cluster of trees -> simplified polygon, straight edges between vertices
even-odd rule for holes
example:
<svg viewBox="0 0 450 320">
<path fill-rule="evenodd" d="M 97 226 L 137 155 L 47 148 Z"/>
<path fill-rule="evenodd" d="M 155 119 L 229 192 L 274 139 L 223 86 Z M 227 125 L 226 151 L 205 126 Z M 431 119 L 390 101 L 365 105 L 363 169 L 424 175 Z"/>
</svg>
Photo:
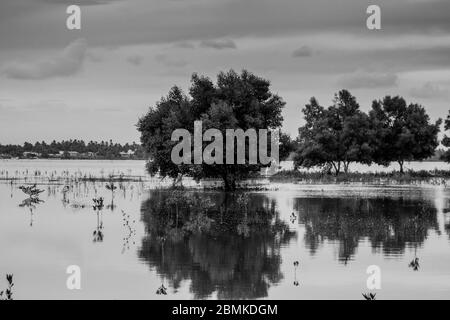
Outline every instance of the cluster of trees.
<svg viewBox="0 0 450 320">
<path fill-rule="evenodd" d="M 61 151 L 65 152 L 74 151 L 81 154 L 92 153 L 101 158 L 110 159 L 120 158 L 120 152 L 126 152 L 129 150 L 135 151 L 134 157 L 142 159 L 144 158 L 144 153 L 143 149 L 140 145 L 133 142 L 132 144 L 127 143 L 123 145 L 118 143 L 114 143 L 111 139 L 108 143 L 104 141 L 100 142 L 95 142 L 91 141 L 87 143 L 82 140 L 70 140 L 58 142 L 54 141 L 48 144 L 44 141 L 33 144 L 26 142 L 22 145 L 0 145 L 0 154 L 9 155 L 13 157 L 21 157 L 24 152 L 31 152 L 41 154 L 41 158 L 47 158 L 52 154 L 57 154 Z"/>
<path fill-rule="evenodd" d="M 337 174 L 348 171 L 351 163 L 355 162 L 369 165 L 375 163 L 386 166 L 393 162 L 398 162 L 402 173 L 405 161 L 423 160 L 433 156 L 439 143 L 438 134 L 440 130 L 441 120 L 432 123 L 424 108 L 416 103 L 407 104 L 403 98 L 387 96 L 373 102 L 371 110 L 367 113 L 362 111 L 355 97 L 348 90 L 343 90 L 336 94 L 333 104 L 327 108 L 320 105 L 316 98 L 312 98 L 303 110 L 306 122 L 299 130 L 299 136 L 294 141 L 287 135 L 280 132 L 280 161 L 294 153 L 296 167 L 324 167 L 328 172 Z M 186 174 L 198 180 L 204 178 L 223 178 L 226 190 L 233 190 L 236 186 L 236 181 L 250 176 L 261 169 L 261 165 L 240 165 L 212 164 L 176 165 L 171 160 L 171 151 L 178 142 L 170 140 L 175 129 L 187 129 L 192 135 L 196 119 L 203 121 L 203 132 L 211 128 L 218 129 L 223 133 L 228 129 L 265 129 L 280 130 L 283 120 L 281 113 L 285 103 L 282 98 L 270 91 L 270 82 L 247 71 L 240 74 L 232 71 L 219 73 L 216 85 L 207 77 L 193 74 L 188 96 L 184 94 L 180 88 L 176 86 L 140 119 L 137 126 L 141 134 L 141 142 L 150 158 L 146 167 L 151 175 L 158 174 L 178 179 Z M 450 146 L 450 138 L 445 138 L 443 142 L 444 146 Z M 450 115 L 446 122 L 446 130 L 450 129 Z M 450 161 L 450 151 L 443 155 Z"/>
<path fill-rule="evenodd" d="M 342 171 L 347 172 L 350 163 L 355 162 L 369 165 L 375 163 L 386 166 L 393 162 L 397 162 L 400 166 L 400 172 L 403 172 L 404 161 L 418 161 L 426 159 L 434 155 L 436 149 L 439 144 L 438 137 L 442 120 L 431 123 L 428 115 L 423 107 L 417 104 L 407 104 L 403 98 L 387 96 L 380 100 L 373 101 L 372 107 L 368 114 L 362 111 L 354 96 L 348 90 L 343 90 L 336 94 L 333 104 L 327 108 L 321 106 L 315 98 L 311 98 L 310 103 L 303 108 L 306 124 L 299 129 L 295 162 L 297 166 L 309 167 L 318 166 L 326 167 L 331 172 L 338 174 Z M 446 123 L 450 129 L 450 119 Z"/>
<path fill-rule="evenodd" d="M 441 156 L 441 159 L 447 162 L 450 162 L 450 136 L 449 138 L 446 134 L 440 143 L 445 147 L 448 148 Z M 444 126 L 445 131 L 450 131 L 450 111 L 445 121 Z"/>
</svg>

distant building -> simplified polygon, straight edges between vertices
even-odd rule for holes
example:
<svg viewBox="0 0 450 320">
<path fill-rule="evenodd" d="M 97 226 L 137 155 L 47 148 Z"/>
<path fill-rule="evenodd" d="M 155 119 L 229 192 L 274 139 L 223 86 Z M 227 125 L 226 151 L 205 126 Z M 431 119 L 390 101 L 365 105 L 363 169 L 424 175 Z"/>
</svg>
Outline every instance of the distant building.
<svg viewBox="0 0 450 320">
<path fill-rule="evenodd" d="M 95 158 L 96 154 L 95 156 L 95 153 L 91 152 L 85 152 L 87 153 L 83 153 L 82 152 L 81 157 L 87 159 L 91 159 Z"/>
<path fill-rule="evenodd" d="M 64 157 L 66 155 L 71 158 L 76 158 L 80 156 L 80 153 L 75 151 L 59 151 L 59 155 L 62 157 Z"/>
<path fill-rule="evenodd" d="M 23 152 L 23 156 L 24 158 L 33 159 L 38 158 L 42 155 L 40 153 L 32 152 Z"/>
<path fill-rule="evenodd" d="M 123 158 L 132 158 L 130 157 L 134 156 L 135 152 L 130 149 L 131 150 L 129 150 L 126 152 L 120 152 L 120 156 Z"/>
</svg>

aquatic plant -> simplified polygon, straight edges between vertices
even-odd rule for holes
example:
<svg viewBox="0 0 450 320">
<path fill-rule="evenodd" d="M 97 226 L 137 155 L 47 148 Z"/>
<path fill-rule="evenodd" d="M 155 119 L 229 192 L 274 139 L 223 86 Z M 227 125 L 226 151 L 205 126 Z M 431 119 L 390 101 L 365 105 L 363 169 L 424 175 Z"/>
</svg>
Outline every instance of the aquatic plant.
<svg viewBox="0 0 450 320">
<path fill-rule="evenodd" d="M 297 279 L 297 270 L 299 266 L 299 261 L 295 261 L 294 264 L 294 286 L 299 286 L 299 281 Z"/>
<path fill-rule="evenodd" d="M 296 214 L 293 212 L 292 212 L 290 216 L 290 220 L 293 225 L 296 221 L 297 219 L 297 218 Z"/>
<path fill-rule="evenodd" d="M 112 176 L 109 178 L 111 179 L 109 184 L 106 184 L 106 189 L 111 191 L 111 202 L 107 207 L 108 210 L 114 211 L 116 207 L 114 204 L 114 198 L 115 192 L 117 188 L 117 187 L 112 180 Z"/>
<path fill-rule="evenodd" d="M 0 300 L 13 300 L 13 293 L 12 289 L 14 285 L 13 278 L 13 274 L 7 274 L 6 277 L 8 284 L 8 286 L 6 290 L 4 291 L 0 291 Z"/>
<path fill-rule="evenodd" d="M 167 295 L 167 289 L 162 283 L 161 288 L 160 286 L 156 292 L 157 295 Z"/>
<path fill-rule="evenodd" d="M 416 258 L 412 260 L 409 264 L 409 268 L 412 268 L 413 270 L 414 271 L 418 271 L 420 267 L 419 260 L 420 259 L 416 257 Z"/>
<path fill-rule="evenodd" d="M 376 293 L 362 293 L 363 297 L 367 300 L 376 300 Z"/>
<path fill-rule="evenodd" d="M 135 220 L 131 220 L 131 216 L 122 210 L 122 217 L 123 225 L 126 229 L 126 235 L 123 239 L 123 242 L 122 255 L 125 251 L 130 249 L 130 243 L 131 241 L 134 246 L 135 242 L 134 237 L 136 234 L 135 224 L 136 222 Z"/>
<path fill-rule="evenodd" d="M 107 183 L 106 186 L 105 186 L 108 191 L 109 189 L 112 193 L 112 196 L 114 196 L 114 193 L 117 188 L 118 187 L 114 184 L 115 183 L 111 181 L 108 185 Z"/>
<path fill-rule="evenodd" d="M 44 190 L 37 189 L 37 185 L 35 183 L 34 185 L 26 187 L 24 186 L 20 186 L 19 189 L 23 192 L 30 197 L 35 197 L 39 196 L 40 193 L 44 192 Z"/>
<path fill-rule="evenodd" d="M 25 207 L 29 209 L 30 213 L 30 225 L 32 228 L 33 224 L 33 220 L 34 210 L 38 207 L 36 206 L 44 202 L 45 201 L 41 200 L 36 196 L 31 196 L 31 197 L 24 199 L 19 205 L 19 207 L 23 208 Z"/>
<path fill-rule="evenodd" d="M 63 199 L 63 205 L 65 205 L 69 203 L 69 201 L 67 199 L 67 194 L 70 190 L 70 186 L 67 186 L 67 185 L 62 189 Z"/>
<path fill-rule="evenodd" d="M 397 171 L 387 172 L 367 172 L 363 173 L 357 172 L 340 173 L 339 175 L 332 175 L 322 171 L 316 171 L 312 172 L 295 170 L 285 170 L 277 173 L 270 177 L 269 178 L 271 182 L 285 182 L 290 181 L 308 183 L 314 183 L 318 182 L 325 183 L 348 183 L 352 182 L 363 183 L 398 183 L 411 184 L 425 182 L 434 185 L 440 185 L 446 187 L 448 182 L 447 180 L 450 179 L 450 170 L 421 170 L 417 171 L 411 170 L 406 170 L 403 174 Z"/>
<path fill-rule="evenodd" d="M 102 242 L 104 238 L 103 227 L 102 215 L 102 211 L 104 207 L 104 199 L 101 197 L 97 198 L 93 198 L 93 209 L 97 214 L 97 226 L 93 233 L 93 238 L 94 236 L 93 242 Z"/>
<path fill-rule="evenodd" d="M 100 224 L 100 226 L 98 226 L 96 230 L 94 230 L 93 234 L 94 238 L 93 241 L 94 243 L 99 242 L 103 242 L 104 236 L 102 229 L 103 229 L 103 224 Z"/>
<path fill-rule="evenodd" d="M 93 206 L 94 211 L 99 211 L 103 210 L 104 206 L 104 198 L 102 197 L 98 197 L 100 198 L 94 198 L 93 201 L 94 205 Z"/>
</svg>

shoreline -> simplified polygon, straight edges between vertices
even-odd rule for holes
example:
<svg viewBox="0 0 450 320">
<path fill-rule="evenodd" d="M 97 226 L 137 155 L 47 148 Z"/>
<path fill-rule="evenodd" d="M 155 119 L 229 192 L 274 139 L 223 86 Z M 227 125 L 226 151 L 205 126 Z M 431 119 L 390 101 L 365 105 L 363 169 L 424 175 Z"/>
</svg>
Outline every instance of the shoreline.
<svg viewBox="0 0 450 320">
<path fill-rule="evenodd" d="M 296 177 L 260 177 L 249 180 L 239 182 L 236 190 L 229 192 L 252 192 L 275 191 L 283 188 L 283 185 L 292 185 L 308 187 L 329 186 L 344 186 L 348 187 L 369 186 L 384 188 L 395 187 L 445 187 L 450 186 L 450 171 L 447 176 L 412 177 L 410 176 L 403 177 L 383 175 L 376 177 L 367 174 L 357 175 L 360 178 L 352 177 L 329 177 L 304 179 Z M 14 185 L 23 184 L 30 185 L 34 184 L 49 185 L 89 183 L 143 183 L 148 190 L 159 189 L 164 189 L 168 190 L 179 189 L 187 191 L 192 190 L 215 191 L 225 191 L 221 180 L 209 180 L 201 181 L 198 184 L 189 178 L 184 181 L 182 185 L 175 185 L 169 180 L 156 177 L 138 176 L 90 177 L 53 177 L 55 178 L 28 176 L 26 177 L 0 177 L 0 183 Z"/>
<path fill-rule="evenodd" d="M 35 158 L 37 159 L 29 158 L 0 158 L 0 161 L 39 161 L 91 161 L 145 161 L 148 159 L 126 158 L 116 158 L 112 159 L 104 158 L 72 158 L 68 159 L 58 158 L 47 158 L 49 159 L 41 158 Z"/>
</svg>

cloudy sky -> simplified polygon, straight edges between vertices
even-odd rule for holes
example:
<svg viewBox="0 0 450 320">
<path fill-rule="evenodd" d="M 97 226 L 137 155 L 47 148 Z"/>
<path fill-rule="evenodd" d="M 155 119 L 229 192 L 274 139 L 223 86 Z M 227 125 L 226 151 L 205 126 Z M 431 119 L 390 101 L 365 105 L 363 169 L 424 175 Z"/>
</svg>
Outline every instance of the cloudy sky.
<svg viewBox="0 0 450 320">
<path fill-rule="evenodd" d="M 302 122 L 301 109 L 311 96 L 316 96 L 322 105 L 329 105 L 335 92 L 345 87 L 356 95 L 363 109 L 368 111 L 372 100 L 388 94 L 404 96 L 407 100 L 424 104 L 433 119 L 446 116 L 450 105 L 450 0 L 144 0 L 0 0 L 0 144 L 57 139 L 113 140 L 121 142 L 139 141 L 139 136 L 134 126 L 140 116 L 175 84 L 187 91 L 191 74 L 195 72 L 213 77 L 220 71 L 232 68 L 236 70 L 246 69 L 271 80 L 273 90 L 286 100 L 284 130 L 294 135 Z M 66 29 L 66 7 L 71 4 L 80 4 L 82 9 L 82 27 L 80 31 Z M 366 28 L 366 9 L 371 4 L 378 4 L 382 11 L 382 30 L 372 32 Z"/>
</svg>

